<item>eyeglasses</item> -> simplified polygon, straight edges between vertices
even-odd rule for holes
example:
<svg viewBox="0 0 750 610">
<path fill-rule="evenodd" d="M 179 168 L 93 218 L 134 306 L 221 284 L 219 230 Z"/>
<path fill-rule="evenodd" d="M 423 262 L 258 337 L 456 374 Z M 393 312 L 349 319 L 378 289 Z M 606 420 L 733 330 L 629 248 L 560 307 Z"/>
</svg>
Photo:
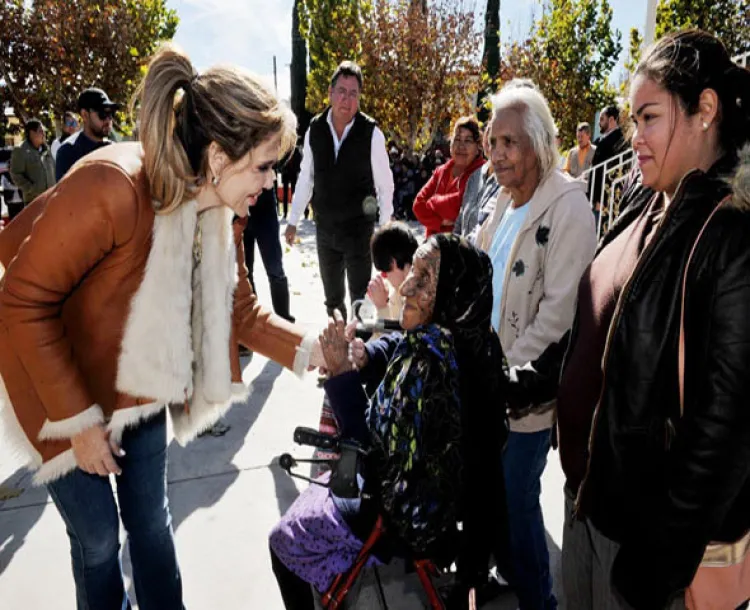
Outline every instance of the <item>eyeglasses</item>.
<svg viewBox="0 0 750 610">
<path fill-rule="evenodd" d="M 358 90 L 348 90 L 344 88 L 336 88 L 333 93 L 336 97 L 342 100 L 348 98 L 352 100 L 358 100 L 360 93 Z"/>
</svg>

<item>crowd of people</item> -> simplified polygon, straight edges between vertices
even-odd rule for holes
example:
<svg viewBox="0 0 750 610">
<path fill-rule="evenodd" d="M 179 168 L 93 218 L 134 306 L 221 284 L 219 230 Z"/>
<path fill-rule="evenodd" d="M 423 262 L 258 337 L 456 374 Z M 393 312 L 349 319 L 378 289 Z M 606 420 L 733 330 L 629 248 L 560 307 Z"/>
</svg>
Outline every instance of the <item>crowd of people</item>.
<svg viewBox="0 0 750 610">
<path fill-rule="evenodd" d="M 103 145 L 89 135 L 103 133 L 116 105 L 101 91 L 80 112 L 85 129 L 62 143 L 56 157 L 88 148 L 55 183 L 41 126 L 29 123 L 13 174 L 23 174 L 32 161 L 45 189 L 24 193 L 24 208 L 0 234 L 0 408 L 9 442 L 25 454 L 66 521 L 79 609 L 107 610 L 129 605 L 119 564 L 119 520 L 128 532 L 136 593 L 142 609 L 180 610 L 184 603 L 166 490 L 166 413 L 181 444 L 212 427 L 233 403 L 244 400 L 238 346 L 259 352 L 298 374 L 315 367 L 325 372 L 326 427 L 364 449 L 354 495 L 340 496 L 327 486 L 335 470 L 304 491 L 270 533 L 270 560 L 286 609 L 305 610 L 354 564 L 375 524 L 384 524 L 385 544 L 368 557 L 371 565 L 402 555 L 457 568 L 448 607 L 477 609 L 484 600 L 491 564 L 515 592 L 521 610 L 556 609 L 540 502 L 541 479 L 551 447 L 558 447 L 565 477 L 562 588 L 566 607 L 578 610 L 737 610 L 750 598 L 750 328 L 745 310 L 750 298 L 750 71 L 733 64 L 722 42 L 702 31 L 689 30 L 665 36 L 645 52 L 632 77 L 629 103 L 637 163 L 619 205 L 622 213 L 599 244 L 589 193 L 599 178 L 580 179 L 587 166 L 626 150 L 616 107 L 601 112 L 599 144 L 590 143 L 590 125 L 579 125 L 577 149 L 560 159 L 555 122 L 546 99 L 531 80 L 512 80 L 493 96 L 491 117 L 484 127 L 472 116 L 454 122 L 448 159 L 438 150 L 416 165 L 388 146 L 382 129 L 358 108 L 364 75 L 356 64 L 344 61 L 330 78 L 329 107 L 315 117 L 301 142 L 300 170 L 284 237 L 293 245 L 301 215 L 312 202 L 328 325 L 318 334 L 294 324 L 280 281 L 272 292 L 276 316 L 257 302 L 246 263 L 256 234 L 247 232 L 275 178 L 277 160 L 292 154 L 298 140 L 294 116 L 259 79 L 231 66 L 197 72 L 186 55 L 167 45 L 153 58 L 140 88 L 140 143 Z M 402 329 L 364 341 L 346 324 L 348 307 L 367 296 Z M 428 233 L 420 245 L 407 225 L 391 220 L 414 193 L 412 211 Z M 277 203 L 273 198 L 263 217 L 278 241 Z M 117 504 L 108 478 L 116 473 Z"/>
</svg>

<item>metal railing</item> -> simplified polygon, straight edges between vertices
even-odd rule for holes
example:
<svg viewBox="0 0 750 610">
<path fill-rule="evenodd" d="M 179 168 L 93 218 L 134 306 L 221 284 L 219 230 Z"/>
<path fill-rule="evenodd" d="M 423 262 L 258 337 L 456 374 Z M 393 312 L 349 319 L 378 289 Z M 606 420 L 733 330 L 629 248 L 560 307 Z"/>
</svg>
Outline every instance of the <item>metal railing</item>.
<svg viewBox="0 0 750 610">
<path fill-rule="evenodd" d="M 601 238 L 603 225 L 605 224 L 608 231 L 612 224 L 619 213 L 619 204 L 624 184 L 635 163 L 635 153 L 629 148 L 621 153 L 583 172 L 579 178 L 589 184 L 588 193 L 589 204 L 595 216 L 597 224 L 597 238 Z"/>
</svg>

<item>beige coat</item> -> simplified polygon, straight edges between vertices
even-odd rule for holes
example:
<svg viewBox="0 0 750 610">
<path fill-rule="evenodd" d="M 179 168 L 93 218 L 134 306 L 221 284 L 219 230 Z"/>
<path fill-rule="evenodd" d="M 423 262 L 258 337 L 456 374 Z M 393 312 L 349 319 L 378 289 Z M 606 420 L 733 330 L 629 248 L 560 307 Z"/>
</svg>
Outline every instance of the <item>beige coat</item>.
<svg viewBox="0 0 750 610">
<path fill-rule="evenodd" d="M 528 203 L 530 209 L 513 245 L 506 270 L 495 269 L 494 273 L 504 273 L 504 287 L 500 311 L 499 338 L 510 366 L 522 366 L 535 359 L 552 343 L 558 341 L 572 325 L 580 279 L 593 258 L 596 246 L 596 233 L 594 219 L 584 194 L 585 184 L 555 169 L 548 178 L 541 183 Z M 499 224 L 510 202 L 509 192 L 501 187 L 495 209 L 483 226 L 477 240 L 477 245 L 488 253 Z M 549 408 L 517 420 L 511 420 L 511 430 L 523 432 L 535 432 L 551 427 L 554 422 L 554 409 Z"/>
</svg>

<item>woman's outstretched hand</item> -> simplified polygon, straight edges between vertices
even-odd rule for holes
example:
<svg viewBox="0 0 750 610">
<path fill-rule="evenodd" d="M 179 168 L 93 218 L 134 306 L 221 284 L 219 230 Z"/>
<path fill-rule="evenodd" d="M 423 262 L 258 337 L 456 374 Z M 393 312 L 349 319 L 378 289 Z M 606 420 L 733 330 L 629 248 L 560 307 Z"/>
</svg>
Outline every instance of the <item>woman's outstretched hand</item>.
<svg viewBox="0 0 750 610">
<path fill-rule="evenodd" d="M 349 360 L 349 349 L 346 334 L 346 328 L 345 323 L 339 311 L 335 310 L 333 319 L 329 319 L 328 325 L 320 335 L 319 339 L 325 362 L 325 367 L 331 376 L 336 376 L 352 370 L 352 365 Z"/>
</svg>

